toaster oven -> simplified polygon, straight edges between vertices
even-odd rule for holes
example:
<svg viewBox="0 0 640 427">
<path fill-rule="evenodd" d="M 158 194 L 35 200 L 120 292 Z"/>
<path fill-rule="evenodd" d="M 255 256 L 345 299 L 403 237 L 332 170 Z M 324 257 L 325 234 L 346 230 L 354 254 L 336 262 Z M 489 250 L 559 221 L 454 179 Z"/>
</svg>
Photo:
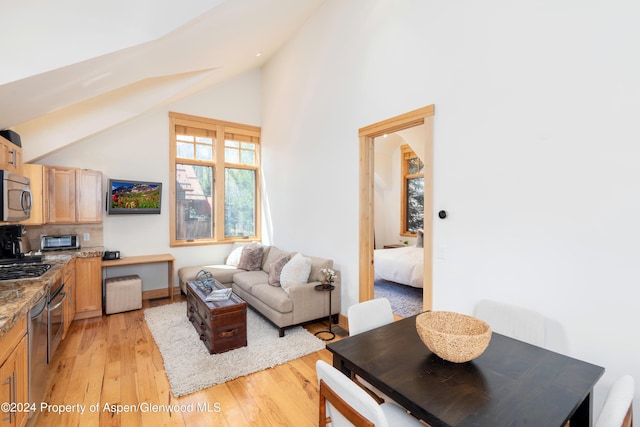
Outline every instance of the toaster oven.
<svg viewBox="0 0 640 427">
<path fill-rule="evenodd" d="M 41 250 L 44 251 L 69 250 L 76 250 L 80 248 L 79 239 L 77 235 L 62 235 L 58 236 L 42 235 L 41 238 Z"/>
</svg>

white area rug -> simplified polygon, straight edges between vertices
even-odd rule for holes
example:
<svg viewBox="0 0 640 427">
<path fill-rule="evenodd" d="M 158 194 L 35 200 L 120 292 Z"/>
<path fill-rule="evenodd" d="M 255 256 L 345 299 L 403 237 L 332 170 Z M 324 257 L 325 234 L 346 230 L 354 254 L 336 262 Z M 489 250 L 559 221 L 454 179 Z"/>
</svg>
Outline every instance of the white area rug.
<svg viewBox="0 0 640 427">
<path fill-rule="evenodd" d="M 248 346 L 211 356 L 187 317 L 186 301 L 168 305 L 146 309 L 144 315 L 149 328 L 161 352 L 173 394 L 178 397 L 242 376 L 279 365 L 325 348 L 325 343 L 301 327 L 287 329 L 284 337 L 280 338 L 277 329 L 251 309 L 247 309 L 247 338 Z"/>
</svg>

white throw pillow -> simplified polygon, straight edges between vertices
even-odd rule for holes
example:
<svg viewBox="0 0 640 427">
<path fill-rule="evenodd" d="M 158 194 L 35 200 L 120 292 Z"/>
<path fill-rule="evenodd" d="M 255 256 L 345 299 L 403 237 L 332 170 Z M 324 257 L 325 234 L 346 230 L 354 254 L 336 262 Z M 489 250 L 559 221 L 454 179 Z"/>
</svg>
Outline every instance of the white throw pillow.
<svg viewBox="0 0 640 427">
<path fill-rule="evenodd" d="M 236 267 L 238 266 L 242 253 L 243 248 L 248 244 L 246 243 L 242 243 L 234 242 L 232 249 L 225 262 L 226 265 Z"/>
<path fill-rule="evenodd" d="M 311 270 L 311 259 L 308 258 L 298 253 L 283 266 L 280 276 L 280 282 L 282 289 L 289 294 L 289 287 L 293 285 L 305 284 L 308 280 Z"/>
</svg>

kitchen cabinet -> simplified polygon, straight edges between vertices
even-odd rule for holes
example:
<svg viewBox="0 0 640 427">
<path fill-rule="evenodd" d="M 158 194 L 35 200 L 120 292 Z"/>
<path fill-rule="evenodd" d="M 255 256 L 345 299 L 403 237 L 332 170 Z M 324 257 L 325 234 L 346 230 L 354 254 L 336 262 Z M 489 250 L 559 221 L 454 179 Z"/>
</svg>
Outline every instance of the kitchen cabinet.
<svg viewBox="0 0 640 427">
<path fill-rule="evenodd" d="M 102 174 L 100 171 L 84 170 L 76 170 L 76 191 L 75 195 L 76 213 L 76 222 L 81 223 L 97 223 L 102 222 L 103 206 L 102 181 Z"/>
<path fill-rule="evenodd" d="M 64 224 L 83 223 L 102 223 L 102 175 L 100 171 L 31 164 L 24 164 L 23 169 L 23 174 L 31 179 L 32 207 L 30 218 L 20 223 L 27 225 L 41 225 L 47 223 L 60 223 Z"/>
<path fill-rule="evenodd" d="M 76 259 L 76 263 L 75 268 L 76 272 L 75 289 L 75 318 L 80 319 L 102 316 L 102 296 L 101 257 L 81 257 Z"/>
<path fill-rule="evenodd" d="M 102 221 L 102 173 L 98 171 L 73 168 L 48 167 L 48 207 L 46 223 L 98 223 Z"/>
<path fill-rule="evenodd" d="M 27 176 L 30 180 L 30 187 L 32 195 L 32 206 L 29 220 L 20 221 L 22 225 L 40 225 L 44 224 L 46 219 L 45 212 L 45 208 L 48 207 L 48 192 L 44 191 L 47 186 L 47 179 L 48 175 L 45 171 L 45 166 L 38 164 L 23 164 L 23 175 Z"/>
<path fill-rule="evenodd" d="M 75 316 L 76 308 L 75 286 L 76 278 L 76 273 L 75 269 L 76 259 L 72 258 L 68 264 L 64 267 L 63 274 L 64 286 L 67 297 L 66 298 L 66 306 L 64 311 L 63 330 L 63 340 Z"/>
<path fill-rule="evenodd" d="M 28 412 L 24 410 L 29 398 L 28 393 L 28 341 L 26 333 L 26 316 L 23 316 L 0 340 L 0 400 L 3 404 L 3 408 L 0 412 L 0 426 L 22 427 L 27 424 Z M 17 406 L 10 409 L 22 409 L 19 411 L 4 411 L 5 402 Z"/>
<path fill-rule="evenodd" d="M 75 169 L 52 167 L 48 167 L 48 209 L 46 223 L 73 223 L 76 219 L 76 207 L 75 202 L 76 180 Z"/>
<path fill-rule="evenodd" d="M 0 169 L 22 174 L 22 149 L 5 138 L 0 135 Z"/>
</svg>

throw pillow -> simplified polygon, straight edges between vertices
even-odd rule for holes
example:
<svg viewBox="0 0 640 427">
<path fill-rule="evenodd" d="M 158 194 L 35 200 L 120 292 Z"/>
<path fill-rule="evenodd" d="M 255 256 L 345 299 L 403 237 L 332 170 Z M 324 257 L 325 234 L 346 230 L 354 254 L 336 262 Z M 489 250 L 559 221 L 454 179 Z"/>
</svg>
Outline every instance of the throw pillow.
<svg viewBox="0 0 640 427">
<path fill-rule="evenodd" d="M 419 229 L 417 233 L 416 247 L 421 248 L 423 247 L 423 230 L 421 229 Z"/>
<path fill-rule="evenodd" d="M 235 242 L 232 248 L 232 249 L 225 262 L 226 265 L 230 266 L 237 267 L 241 257 L 242 251 L 246 244 L 235 244 Z"/>
<path fill-rule="evenodd" d="M 281 272 L 284 267 L 289 261 L 289 255 L 283 255 L 274 262 L 270 264 L 270 269 L 268 279 L 268 284 L 277 287 L 281 286 L 280 280 L 281 276 Z"/>
<path fill-rule="evenodd" d="M 255 245 L 247 245 L 242 249 L 242 253 L 237 268 L 252 271 L 256 271 L 262 269 L 262 259 L 264 248 L 263 246 Z"/>
<path fill-rule="evenodd" d="M 288 295 L 290 286 L 307 283 L 311 269 L 311 260 L 298 253 L 290 261 L 286 263 L 281 272 L 280 279 L 280 285 Z"/>
</svg>

